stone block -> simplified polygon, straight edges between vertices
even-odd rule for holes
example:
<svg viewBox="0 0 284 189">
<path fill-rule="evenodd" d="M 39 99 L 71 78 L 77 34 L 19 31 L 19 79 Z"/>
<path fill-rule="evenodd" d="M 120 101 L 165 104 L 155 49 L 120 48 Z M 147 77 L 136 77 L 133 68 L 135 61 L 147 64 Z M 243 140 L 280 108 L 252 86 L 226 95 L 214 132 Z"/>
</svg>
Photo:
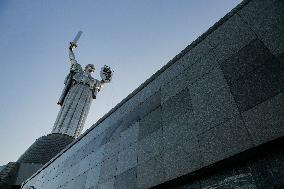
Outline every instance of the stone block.
<svg viewBox="0 0 284 189">
<path fill-rule="evenodd" d="M 162 99 L 161 97 L 162 104 L 164 103 L 170 98 L 174 96 L 187 87 L 188 83 L 187 74 L 187 70 L 186 70 L 182 72 L 175 77 L 168 81 L 168 82 L 161 86 L 161 91 Z"/>
<path fill-rule="evenodd" d="M 235 14 L 220 26 L 208 36 L 208 40 L 211 46 L 212 45 L 213 46 L 213 50 L 219 62 L 222 62 L 241 49 L 245 46 L 252 40 L 256 38 L 256 36 L 245 22 L 236 14 Z"/>
<path fill-rule="evenodd" d="M 243 112 L 266 100 L 271 97 L 272 97 L 284 90 L 284 65 L 279 63 L 276 59 L 272 59 L 269 63 L 265 64 L 253 71 L 241 78 L 231 85 L 230 84 L 230 89 L 233 95 L 239 109 L 239 111 Z"/>
<path fill-rule="evenodd" d="M 111 179 L 113 179 L 116 173 L 117 159 L 117 154 L 114 154 L 116 155 L 106 158 L 101 164 L 101 168 L 99 180 L 99 183 L 103 183 Z"/>
<path fill-rule="evenodd" d="M 175 121 L 169 122 L 163 124 L 163 128 L 164 146 L 165 150 L 167 150 L 171 148 L 176 146 L 177 147 L 183 145 L 187 140 L 196 138 L 198 128 L 196 128 L 197 125 L 195 124 L 192 112 L 187 112 Z"/>
<path fill-rule="evenodd" d="M 119 142 L 120 144 L 119 148 L 124 149 L 122 148 L 127 148 L 131 145 L 137 142 L 138 138 L 138 134 L 140 126 L 139 122 L 136 122 L 134 123 L 127 129 L 122 132 L 121 131 Z"/>
<path fill-rule="evenodd" d="M 137 171 L 137 179 L 138 187 L 141 188 L 146 189 L 161 183 L 164 181 L 165 181 L 165 169 L 163 165 L 163 160 L 161 156 L 159 155 L 153 157 L 147 161 L 142 163 L 143 164 L 138 164 Z"/>
<path fill-rule="evenodd" d="M 150 159 L 150 158 L 162 153 L 164 144 L 162 128 L 155 132 L 139 141 L 138 142 L 138 163 L 140 164 Z"/>
<path fill-rule="evenodd" d="M 160 128 L 161 128 L 162 124 L 161 119 L 161 107 L 159 107 L 157 108 L 151 112 L 146 116 L 140 120 L 140 124 L 139 131 L 138 140 L 140 140 L 146 136 L 147 136 L 154 132 Z"/>
<path fill-rule="evenodd" d="M 92 168 L 88 170 L 87 175 L 85 187 L 87 189 L 91 187 L 96 187 L 98 185 L 99 179 L 100 174 L 101 166 L 96 166 L 92 167 Z"/>
<path fill-rule="evenodd" d="M 125 171 L 134 167 L 137 166 L 137 143 L 135 143 L 133 144 L 127 148 L 120 152 L 119 152 L 118 156 L 118 160 L 116 170 L 116 175 L 120 174 Z"/>
<path fill-rule="evenodd" d="M 195 148 L 186 145 L 188 149 L 186 149 L 182 146 L 177 146 L 165 151 L 163 157 L 164 164 L 166 175 L 165 177 L 167 181 L 189 173 L 201 168 L 202 164 L 200 157 L 200 152 L 198 146 Z M 197 141 L 192 141 L 191 144 L 193 143 L 197 143 Z M 191 148 L 189 151 L 189 147 Z M 190 142 L 186 143 L 189 144 Z"/>
<path fill-rule="evenodd" d="M 107 143 L 103 146 L 104 148 L 104 157 L 107 158 L 112 156 L 116 154 L 118 154 L 118 152 L 122 149 L 120 145 L 120 138 L 115 139 L 117 140 L 112 140 Z"/>
<path fill-rule="evenodd" d="M 208 52 L 212 50 L 212 46 L 208 43 L 208 39 L 204 39 L 201 41 L 194 47 L 184 55 L 181 59 L 183 63 L 187 65 L 183 66 L 186 68 L 198 62 L 199 60 L 200 59 L 207 56 L 208 54 Z"/>
<path fill-rule="evenodd" d="M 167 122 L 172 121 L 176 119 L 178 119 L 178 117 L 182 115 L 186 112 L 188 111 L 192 111 L 192 105 L 190 96 L 188 88 L 185 88 L 179 93 L 173 97 L 169 98 L 162 106 L 162 118 L 163 122 Z"/>
<path fill-rule="evenodd" d="M 237 13 L 249 24 L 252 29 L 257 35 L 265 44 L 274 55 L 277 55 L 284 52 L 284 10 L 283 12 L 284 6 L 284 2 L 281 0 L 272 0 L 268 1 L 264 0 L 253 0 L 246 6 Z"/>
<path fill-rule="evenodd" d="M 246 126 L 251 134 L 255 144 L 258 145 L 283 136 L 284 134 L 284 94 L 282 93 L 281 93 L 271 98 L 264 102 L 245 112 L 243 112 L 242 116 L 243 116 Z"/>
<path fill-rule="evenodd" d="M 207 74 L 213 70 L 218 66 L 218 63 L 213 51 L 212 50 L 208 52 L 207 53 L 207 54 L 202 57 L 198 60 L 186 70 L 186 76 L 188 84 L 189 85 L 196 82 L 197 80 L 201 78 L 206 74 Z"/>
<path fill-rule="evenodd" d="M 75 189 L 81 188 L 85 188 L 85 186 L 87 175 L 86 173 L 79 175 L 78 177 L 74 178 L 74 182 L 75 180 L 73 187 Z"/>
<path fill-rule="evenodd" d="M 227 81 L 229 85 L 233 83 L 233 82 L 259 67 L 260 66 L 267 63 L 270 63 L 274 58 L 273 56 L 260 40 L 256 39 L 251 42 L 250 43 L 228 59 L 220 64 L 222 70 Z"/>
<path fill-rule="evenodd" d="M 138 105 L 136 108 L 126 114 L 121 121 L 121 132 L 127 129 L 133 124 L 136 122 L 138 122 L 140 118 L 140 114 L 139 116 L 140 111 L 138 107 Z"/>
<path fill-rule="evenodd" d="M 136 189 L 137 187 L 137 167 L 133 167 L 133 168 L 126 171 L 116 176 L 114 184 L 114 189 Z"/>
<path fill-rule="evenodd" d="M 202 158 L 203 166 L 206 166 L 211 164 L 217 162 L 234 155 L 252 147 L 253 147 L 252 141 L 250 138 L 242 120 L 241 120 L 240 116 L 236 116 L 230 120 L 215 127 L 199 136 L 199 144 Z"/>
<path fill-rule="evenodd" d="M 168 100 L 170 98 L 174 96 L 184 89 L 207 73 L 208 73 L 218 65 L 216 58 L 213 52 L 209 51 L 207 54 L 197 60 L 186 69 L 161 87 L 162 95 L 162 104 Z"/>
<path fill-rule="evenodd" d="M 114 179 L 111 179 L 103 183 L 99 184 L 97 188 L 100 189 L 113 189 L 114 187 Z"/>
<path fill-rule="evenodd" d="M 109 142 L 113 137 L 114 132 L 115 134 L 115 130 L 118 128 L 114 125 L 113 125 L 109 127 L 104 131 L 103 135 L 104 133 L 104 136 L 101 142 L 101 145 L 103 145 Z"/>
<path fill-rule="evenodd" d="M 138 109 L 139 107 L 139 113 L 140 119 L 141 119 L 154 110 L 159 106 L 161 105 L 161 92 L 160 90 L 148 98 L 143 102 L 139 105 Z"/>
<path fill-rule="evenodd" d="M 104 156 L 104 150 L 105 150 L 103 146 L 97 149 L 93 152 L 88 155 L 88 160 L 91 168 L 92 167 L 97 165 L 103 160 Z"/>
<path fill-rule="evenodd" d="M 216 68 L 208 74 L 189 87 L 192 102 L 194 117 L 192 118 L 194 123 L 193 126 L 197 133 L 201 133 L 217 125 L 222 122 L 231 118 L 238 114 L 238 110 L 235 102 L 232 95 L 229 90 L 222 73 L 219 68 Z"/>
</svg>

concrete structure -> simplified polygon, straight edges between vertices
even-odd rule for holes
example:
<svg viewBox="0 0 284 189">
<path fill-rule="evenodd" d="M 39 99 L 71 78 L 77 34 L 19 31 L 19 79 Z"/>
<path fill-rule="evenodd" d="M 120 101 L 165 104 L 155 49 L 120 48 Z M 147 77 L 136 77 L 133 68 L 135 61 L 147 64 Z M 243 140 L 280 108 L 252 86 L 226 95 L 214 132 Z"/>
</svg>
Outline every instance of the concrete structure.
<svg viewBox="0 0 284 189">
<path fill-rule="evenodd" d="M 280 0 L 246 0 L 229 13 L 149 79 L 70 145 L 40 169 L 22 185 L 23 189 L 35 188 L 40 189 L 71 189 L 116 188 L 120 189 L 129 188 L 269 188 L 280 188 L 284 186 L 283 138 L 284 130 L 284 2 Z"/>
<path fill-rule="evenodd" d="M 46 163 L 56 155 L 69 144 L 75 139 L 67 135 L 59 134 L 49 134 L 49 135 L 38 138 L 25 152 L 16 162 L 9 162 L 6 166 L 1 167 L 0 174 L 0 189 L 10 189 L 19 188 L 24 181 L 31 176 Z"/>
</svg>

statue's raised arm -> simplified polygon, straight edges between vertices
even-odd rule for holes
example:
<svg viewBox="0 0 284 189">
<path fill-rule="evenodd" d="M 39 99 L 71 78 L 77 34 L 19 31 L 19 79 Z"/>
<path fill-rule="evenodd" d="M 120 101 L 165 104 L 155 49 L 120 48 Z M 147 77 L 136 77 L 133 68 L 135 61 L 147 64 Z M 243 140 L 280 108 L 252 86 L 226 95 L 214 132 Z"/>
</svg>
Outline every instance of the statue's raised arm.
<svg viewBox="0 0 284 189">
<path fill-rule="evenodd" d="M 69 75 L 68 73 L 67 77 L 66 77 L 64 82 L 65 86 L 63 90 L 61 95 L 57 104 L 62 105 L 63 105 L 64 99 L 65 101 L 66 96 L 72 85 L 72 80 L 75 74 L 79 72 L 83 72 L 83 70 L 80 64 L 78 64 L 75 58 L 75 55 L 73 51 L 78 46 L 77 43 L 82 33 L 82 31 L 79 31 L 73 41 L 74 42 L 70 42 L 69 51 L 69 57 L 71 65 Z"/>
</svg>

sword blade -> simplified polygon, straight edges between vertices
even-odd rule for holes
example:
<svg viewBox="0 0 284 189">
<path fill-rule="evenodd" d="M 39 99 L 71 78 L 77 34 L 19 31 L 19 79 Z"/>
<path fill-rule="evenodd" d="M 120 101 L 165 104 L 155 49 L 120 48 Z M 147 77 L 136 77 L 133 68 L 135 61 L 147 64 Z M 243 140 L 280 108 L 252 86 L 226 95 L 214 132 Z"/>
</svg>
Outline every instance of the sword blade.
<svg viewBox="0 0 284 189">
<path fill-rule="evenodd" d="M 78 44 L 77 43 L 83 32 L 81 31 L 79 31 L 75 37 L 73 41 L 74 44 Z"/>
</svg>

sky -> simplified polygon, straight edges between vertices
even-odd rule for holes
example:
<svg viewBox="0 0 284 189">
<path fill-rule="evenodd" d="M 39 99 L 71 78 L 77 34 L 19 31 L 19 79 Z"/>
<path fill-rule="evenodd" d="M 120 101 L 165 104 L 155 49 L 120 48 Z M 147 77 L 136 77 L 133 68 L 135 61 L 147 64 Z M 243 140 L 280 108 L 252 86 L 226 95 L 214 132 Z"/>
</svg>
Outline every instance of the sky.
<svg viewBox="0 0 284 189">
<path fill-rule="evenodd" d="M 79 45 L 75 52 L 77 61 L 83 66 L 90 63 L 94 64 L 97 70 L 92 76 L 99 79 L 99 70 L 104 65 L 109 65 L 114 71 L 114 76 L 112 82 L 103 88 L 92 105 L 83 132 L 87 129 L 116 105 L 182 50 L 238 4 L 241 0 L 105 0 L 71 0 L 67 1 L 59 0 L 27 0 L 23 1 L 13 0 L 0 0 L 0 55 L 1 59 L 0 86 L 0 166 L 17 160 L 24 152 L 37 138 L 50 133 L 60 107 L 56 104 L 64 86 L 64 78 L 68 73 L 70 66 L 68 59 L 68 45 L 80 29 L 84 32 L 79 41 Z"/>
</svg>

